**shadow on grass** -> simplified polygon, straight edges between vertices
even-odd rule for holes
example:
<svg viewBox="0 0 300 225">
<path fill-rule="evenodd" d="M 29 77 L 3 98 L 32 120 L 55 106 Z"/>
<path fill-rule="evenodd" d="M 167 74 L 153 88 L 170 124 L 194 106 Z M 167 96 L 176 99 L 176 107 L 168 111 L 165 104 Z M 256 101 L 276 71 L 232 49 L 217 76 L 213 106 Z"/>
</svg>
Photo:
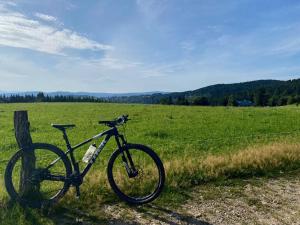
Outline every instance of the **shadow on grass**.
<svg viewBox="0 0 300 225">
<path fill-rule="evenodd" d="M 63 209 L 61 208 L 59 213 L 58 214 L 54 213 L 49 214 L 48 217 L 51 218 L 52 222 L 57 225 L 62 225 L 60 224 L 69 225 L 77 224 L 84 225 L 99 225 L 106 224 L 127 225 L 138 225 L 139 223 L 132 221 L 126 221 L 121 219 L 111 218 L 110 219 L 111 215 L 106 215 L 101 209 L 97 209 L 99 214 L 103 213 L 103 215 L 99 215 L 97 216 L 91 215 L 87 212 L 86 212 L 79 210 L 69 209 L 65 208 Z"/>
<path fill-rule="evenodd" d="M 70 209 L 60 209 L 60 212 L 57 214 L 51 213 L 49 216 L 53 222 L 53 223 L 58 225 L 61 224 L 68 225 L 75 224 L 94 225 L 107 224 L 126 225 L 149 224 L 159 224 L 178 225 L 182 224 L 201 225 L 213 225 L 205 221 L 199 219 L 194 216 L 190 215 L 183 214 L 173 210 L 151 204 L 143 206 L 137 207 L 127 207 L 130 209 L 131 213 L 135 214 L 135 218 L 127 219 L 121 219 L 111 218 L 114 216 L 103 212 L 103 216 L 94 216 L 89 214 L 89 213 L 78 210 Z M 101 214 L 101 209 L 97 209 L 99 210 L 98 214 Z"/>
<path fill-rule="evenodd" d="M 58 225 L 62 224 L 67 225 L 77 224 L 88 225 L 113 224 L 120 225 L 153 224 L 162 224 L 177 225 L 181 224 L 204 225 L 210 225 L 210 224 L 192 215 L 180 213 L 177 209 L 179 208 L 181 204 L 191 198 L 188 191 L 184 191 L 179 189 L 174 190 L 167 188 L 164 192 L 164 198 L 159 199 L 157 202 L 140 206 L 129 206 L 114 199 L 107 200 L 97 204 L 95 202 L 91 205 L 76 200 L 72 201 L 67 204 L 62 203 L 49 210 L 42 211 L 27 208 L 23 208 L 14 202 L 8 201 L 6 202 L 5 213 L 3 210 L 5 224 L 19 224 L 22 220 L 24 225 Z M 106 207 L 111 207 L 111 210 L 105 211 Z M 166 205 L 165 202 L 172 203 Z"/>
<path fill-rule="evenodd" d="M 32 224 L 37 225 L 44 225 L 45 223 L 42 218 L 41 214 L 36 210 L 35 210 L 28 208 L 24 208 L 17 204 L 11 201 L 8 201 L 8 202 L 1 204 L 0 211 L 0 224 L 11 225 L 19 224 L 30 225 Z"/>
</svg>

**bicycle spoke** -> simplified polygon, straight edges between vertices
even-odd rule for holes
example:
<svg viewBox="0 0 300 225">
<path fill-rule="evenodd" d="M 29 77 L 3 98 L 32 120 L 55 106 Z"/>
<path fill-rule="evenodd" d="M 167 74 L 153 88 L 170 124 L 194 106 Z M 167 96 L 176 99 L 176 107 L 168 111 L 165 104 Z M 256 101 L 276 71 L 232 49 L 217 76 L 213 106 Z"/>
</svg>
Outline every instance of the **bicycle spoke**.
<svg viewBox="0 0 300 225">
<path fill-rule="evenodd" d="M 37 144 L 34 149 L 35 161 L 34 169 L 30 173 L 26 180 L 28 188 L 29 186 L 33 190 L 29 192 L 33 194 L 28 195 L 23 193 L 23 185 L 25 184 L 20 181 L 23 179 L 22 164 L 22 151 L 20 151 L 19 155 L 15 154 L 17 158 L 13 161 L 13 167 L 11 167 L 9 176 L 10 180 L 10 187 L 8 188 L 9 192 L 13 197 L 17 196 L 20 201 L 28 204 L 33 207 L 37 207 L 41 206 L 42 202 L 48 202 L 56 198 L 66 190 L 68 183 L 67 181 L 68 177 L 66 168 L 64 160 L 55 152 L 57 150 L 51 150 L 52 147 L 46 144 Z M 46 146 L 45 149 L 42 147 Z"/>
<path fill-rule="evenodd" d="M 154 192 L 157 186 L 157 182 L 159 179 L 159 171 L 151 157 L 148 156 L 142 152 L 130 148 L 129 152 L 130 156 L 135 168 L 132 168 L 131 165 L 126 164 L 129 160 L 126 163 L 121 156 L 116 159 L 113 169 L 113 173 L 114 179 L 117 185 L 121 191 L 129 197 L 138 198 L 144 197 L 149 195 Z M 131 172 L 137 171 L 137 174 L 128 174 L 126 167 L 128 165 Z"/>
</svg>

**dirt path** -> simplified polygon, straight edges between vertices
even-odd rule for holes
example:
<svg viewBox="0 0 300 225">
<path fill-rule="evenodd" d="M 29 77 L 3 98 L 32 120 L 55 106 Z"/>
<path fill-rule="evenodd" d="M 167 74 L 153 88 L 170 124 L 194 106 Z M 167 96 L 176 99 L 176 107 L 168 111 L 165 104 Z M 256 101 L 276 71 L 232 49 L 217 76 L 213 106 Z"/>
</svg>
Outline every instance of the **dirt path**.
<svg viewBox="0 0 300 225">
<path fill-rule="evenodd" d="M 284 224 L 291 225 L 300 225 L 300 176 L 294 176 L 292 177 L 284 177 L 273 179 L 257 179 L 249 181 L 243 181 L 237 184 L 225 185 L 210 185 L 198 186 L 192 191 L 188 201 L 178 209 L 167 208 L 159 207 L 153 204 L 136 208 L 129 208 L 122 205 L 105 205 L 101 210 L 107 219 L 106 221 L 100 220 L 93 218 L 93 221 L 83 215 L 78 214 L 79 218 L 75 224 L 166 224 L 173 225 L 182 224 L 205 225 L 264 224 L 269 225 L 280 225 Z"/>
<path fill-rule="evenodd" d="M 211 224 L 264 224 L 269 225 L 274 224 L 294 224 L 300 225 L 300 181 L 299 177 L 296 179 L 290 179 L 282 178 L 269 180 L 263 183 L 259 182 L 255 184 L 249 184 L 238 190 L 235 188 L 217 188 L 218 192 L 217 198 L 205 199 L 201 196 L 201 192 L 199 189 L 193 193 L 194 198 L 187 204 L 184 207 L 187 213 L 197 218 L 201 218 Z"/>
</svg>

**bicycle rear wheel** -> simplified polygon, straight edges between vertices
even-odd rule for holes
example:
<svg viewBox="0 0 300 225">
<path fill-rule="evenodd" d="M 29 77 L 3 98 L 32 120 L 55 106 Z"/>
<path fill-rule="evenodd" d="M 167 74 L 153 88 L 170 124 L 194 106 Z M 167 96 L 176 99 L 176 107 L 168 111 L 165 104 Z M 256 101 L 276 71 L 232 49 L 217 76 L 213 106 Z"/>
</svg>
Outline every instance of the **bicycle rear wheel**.
<svg viewBox="0 0 300 225">
<path fill-rule="evenodd" d="M 165 178 L 165 173 L 163 165 L 160 159 L 155 152 L 148 147 L 143 145 L 133 144 L 127 144 L 123 149 L 119 149 L 114 152 L 111 157 L 108 164 L 107 173 L 109 182 L 114 192 L 123 200 L 131 204 L 144 204 L 152 201 L 157 198 L 163 189 Z"/>
<path fill-rule="evenodd" d="M 35 164 L 33 169 L 25 181 L 21 182 L 22 172 L 21 173 L 22 165 L 22 159 L 26 153 L 24 150 L 20 150 L 10 159 L 5 172 L 5 185 L 8 193 L 13 200 L 15 200 L 24 206 L 28 206 L 34 208 L 39 208 L 51 205 L 61 198 L 67 191 L 70 185 L 68 179 L 72 172 L 70 162 L 63 151 L 52 145 L 43 143 L 34 143 L 31 148 L 35 156 Z M 23 183 L 30 183 L 30 193 L 24 192 L 24 187 L 22 188 Z"/>
</svg>

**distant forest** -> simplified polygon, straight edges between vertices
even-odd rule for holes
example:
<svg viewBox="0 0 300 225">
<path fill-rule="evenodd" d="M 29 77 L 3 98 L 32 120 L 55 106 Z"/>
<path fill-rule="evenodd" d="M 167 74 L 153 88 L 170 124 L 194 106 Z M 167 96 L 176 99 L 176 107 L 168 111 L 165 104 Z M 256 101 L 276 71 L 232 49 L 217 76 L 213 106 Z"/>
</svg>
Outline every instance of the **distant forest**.
<svg viewBox="0 0 300 225">
<path fill-rule="evenodd" d="M 294 80 L 283 81 L 273 80 L 262 80 L 231 84 L 218 84 L 202 88 L 192 91 L 163 94 L 158 94 L 139 96 L 123 97 L 111 98 L 108 100 L 115 102 L 138 103 L 154 104 L 181 105 L 224 106 L 247 106 L 251 105 L 256 106 L 281 106 L 289 104 L 300 104 L 300 79 L 296 79 Z"/>
<path fill-rule="evenodd" d="M 18 94 L 6 96 L 4 95 L 0 95 L 0 103 L 23 103 L 42 102 L 107 102 L 107 100 L 100 98 L 89 96 L 62 96 L 64 95 L 50 96 L 46 95 L 42 92 L 40 92 L 36 95 L 18 95 Z"/>
<path fill-rule="evenodd" d="M 72 95 L 66 96 L 62 95 L 52 96 L 48 96 L 41 92 L 36 95 L 18 95 L 18 94 L 6 96 L 4 95 L 0 95 L 0 103 L 33 102 L 102 102 L 125 103 L 157 104 L 176 105 L 190 105 L 213 106 L 281 106 L 291 104 L 300 104 L 300 79 L 295 79 L 293 80 L 284 81 L 272 80 L 262 80 L 231 84 L 218 84 L 202 88 L 192 91 L 180 92 L 176 92 L 164 94 L 157 94 L 133 96 L 121 96 L 100 98 L 89 96 L 78 96 Z"/>
</svg>

